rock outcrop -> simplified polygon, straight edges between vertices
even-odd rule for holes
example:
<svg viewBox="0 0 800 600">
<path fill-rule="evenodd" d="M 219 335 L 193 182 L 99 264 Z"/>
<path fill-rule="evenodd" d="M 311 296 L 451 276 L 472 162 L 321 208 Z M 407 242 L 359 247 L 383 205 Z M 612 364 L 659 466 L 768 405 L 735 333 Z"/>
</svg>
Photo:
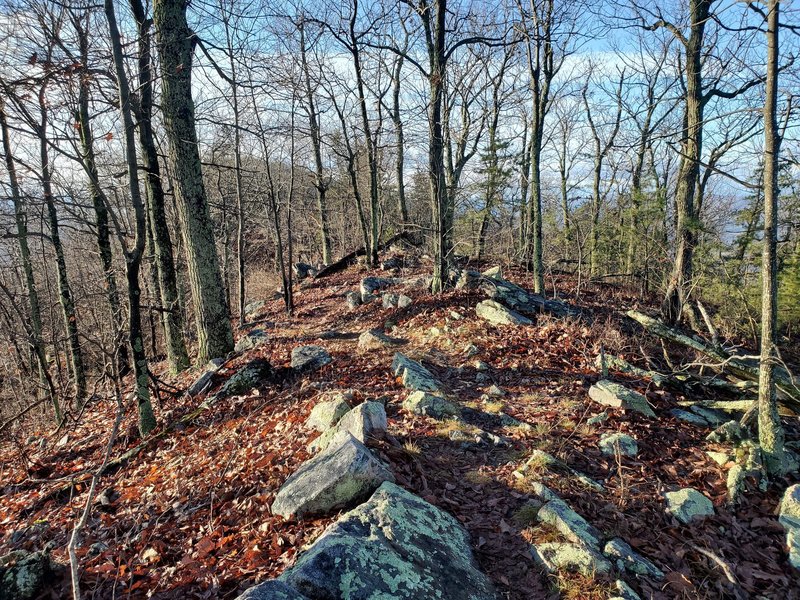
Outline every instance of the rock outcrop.
<svg viewBox="0 0 800 600">
<path fill-rule="evenodd" d="M 238 600 L 299 599 L 328 600 L 347 598 L 353 600 L 401 599 L 496 600 L 498 596 L 487 576 L 480 571 L 472 554 L 469 535 L 456 519 L 393 483 L 384 482 L 368 501 L 344 515 L 326 530 L 308 550 L 300 555 L 294 567 L 282 574 L 277 581 L 270 581 L 248 591 Z"/>
</svg>

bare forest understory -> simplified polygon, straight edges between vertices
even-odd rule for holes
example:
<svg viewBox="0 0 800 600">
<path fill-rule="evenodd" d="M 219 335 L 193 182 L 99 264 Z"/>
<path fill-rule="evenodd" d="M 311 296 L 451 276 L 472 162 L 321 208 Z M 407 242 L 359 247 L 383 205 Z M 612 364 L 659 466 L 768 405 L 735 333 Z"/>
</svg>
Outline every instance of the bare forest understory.
<svg viewBox="0 0 800 600">
<path fill-rule="evenodd" d="M 167 431 L 162 426 L 138 454 L 104 476 L 78 552 L 82 568 L 81 583 L 86 598 L 234 598 L 250 585 L 281 574 L 337 517 L 297 520 L 271 515 L 270 507 L 280 486 L 310 455 L 306 447 L 316 434 L 303 425 L 315 403 L 330 391 L 353 389 L 355 402 L 376 400 L 386 405 L 389 436 L 368 444 L 390 465 L 398 484 L 455 516 L 467 528 L 477 560 L 505 598 L 609 598 L 614 578 L 546 574 L 530 555 L 531 543 L 557 541 L 557 534 L 525 516 L 533 475 L 514 475 L 536 449 L 546 452 L 603 485 L 602 490 L 587 489 L 578 480 L 539 468 L 535 475 L 608 538 L 621 537 L 666 574 L 661 580 L 641 576 L 629 582 L 643 598 L 800 598 L 800 573 L 788 565 L 784 531 L 775 515 L 784 486 L 800 480 L 797 471 L 764 493 L 751 480 L 737 505 L 729 505 L 725 470 L 705 453 L 729 448 L 705 440 L 711 429 L 678 420 L 669 413 L 685 400 L 729 399 L 725 393 L 699 390 L 692 398 L 610 369 L 609 378 L 644 394 L 657 415 L 654 420 L 623 409 L 607 409 L 609 419 L 590 426 L 586 421 L 605 408 L 589 399 L 588 388 L 601 378 L 595 359 L 601 350 L 640 366 L 685 364 L 703 359 L 646 333 L 623 313 L 637 296 L 613 285 L 589 288 L 576 300 L 570 279 L 553 281 L 562 298 L 583 309 L 580 318 L 559 319 L 541 314 L 531 326 L 493 326 L 475 316 L 475 305 L 484 298 L 480 291 L 461 289 L 432 298 L 422 287 L 398 287 L 414 301 L 408 308 L 383 308 L 379 300 L 350 310 L 343 296 L 370 273 L 358 265 L 325 278 L 306 282 L 296 294 L 296 316 L 286 318 L 281 300 L 268 301 L 248 325 L 266 330 L 268 343 L 234 356 L 219 373 L 209 394 L 241 365 L 261 356 L 286 376 L 220 401 L 188 420 L 201 401 L 182 393 L 165 394 L 156 411 L 161 423 L 180 423 Z M 85 503 L 89 474 L 100 463 L 115 414 L 112 401 L 94 401 L 79 420 L 60 429 L 7 435 L 0 448 L 0 555 L 14 549 L 40 550 L 47 545 L 58 563 L 67 564 L 65 545 Z M 358 335 L 376 327 L 404 341 L 397 349 L 427 366 L 471 416 L 465 424 L 413 415 L 400 406 L 407 394 L 390 369 L 394 349 L 357 350 Z M 714 516 L 685 526 L 664 512 L 664 492 L 692 486 L 714 502 Z M 291 375 L 287 366 L 292 348 L 304 343 L 320 344 L 332 355 L 333 363 L 305 376 Z M 597 446 L 601 435 L 619 431 L 635 437 L 640 452 L 634 457 L 604 455 Z M 129 405 L 111 456 L 119 456 L 139 444 L 135 406 Z M 508 440 L 508 446 L 454 442 L 453 429 L 477 427 Z M 152 369 L 171 386 L 183 391 L 199 373 L 195 370 L 170 380 L 157 363 Z M 63 598 L 69 595 L 67 568 L 44 597 Z M 797 420 L 786 420 L 788 446 L 800 439 Z M 531 426 L 503 427 L 502 413 Z M 526 287 L 529 275 L 516 271 L 507 277 Z M 427 274 L 422 268 L 402 271 L 404 276 Z"/>
</svg>

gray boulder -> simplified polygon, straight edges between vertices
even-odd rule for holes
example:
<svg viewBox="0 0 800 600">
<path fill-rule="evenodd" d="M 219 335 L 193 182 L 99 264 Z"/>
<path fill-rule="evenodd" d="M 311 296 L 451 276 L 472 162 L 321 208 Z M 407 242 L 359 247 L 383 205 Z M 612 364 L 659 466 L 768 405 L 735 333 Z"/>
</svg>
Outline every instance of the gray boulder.
<svg viewBox="0 0 800 600">
<path fill-rule="evenodd" d="M 354 309 L 362 304 L 362 299 L 360 294 L 353 291 L 351 291 L 346 294 L 346 300 L 349 308 Z"/>
<path fill-rule="evenodd" d="M 384 481 L 394 481 L 394 477 L 384 464 L 375 457 L 366 446 L 346 431 L 340 431 L 325 450 L 302 465 L 281 487 L 271 507 L 272 513 L 288 518 L 292 516 L 319 515 L 350 505 L 366 498 Z"/>
<path fill-rule="evenodd" d="M 41 595 L 53 578 L 53 566 L 46 552 L 30 552 L 19 550 L 10 553 L 0 558 L 0 600 L 31 600 Z"/>
<path fill-rule="evenodd" d="M 388 424 L 384 406 L 378 402 L 368 401 L 357 406 L 343 415 L 334 427 L 328 430 L 309 444 L 308 448 L 312 452 L 323 450 L 328 446 L 339 432 L 345 431 L 364 444 L 370 438 L 380 438 L 384 436 L 387 430 Z"/>
<path fill-rule="evenodd" d="M 384 482 L 368 501 L 344 515 L 326 530 L 306 552 L 300 555 L 294 567 L 280 576 L 279 580 L 299 592 L 299 596 L 290 596 L 284 587 L 280 589 L 283 598 L 295 600 L 305 597 L 320 600 L 348 599 L 353 600 L 424 599 L 459 600 L 495 600 L 499 598 L 488 577 L 480 571 L 472 554 L 469 535 L 456 519 L 393 483 Z M 249 598 L 281 598 L 281 596 L 250 596 Z"/>
<path fill-rule="evenodd" d="M 187 393 L 191 396 L 195 396 L 201 393 L 210 386 L 215 374 L 216 374 L 224 363 L 224 359 L 217 358 L 208 362 L 205 370 L 187 389 Z"/>
<path fill-rule="evenodd" d="M 441 390 L 441 384 L 430 371 L 420 364 L 397 351 L 394 356 L 391 368 L 394 375 L 401 378 L 404 387 L 413 391 L 423 391 L 433 392 Z"/>
<path fill-rule="evenodd" d="M 248 392 L 263 382 L 270 379 L 274 376 L 274 370 L 268 361 L 259 358 L 249 362 L 232 375 L 223 385 L 215 395 L 215 399 L 220 399 L 235 395 L 239 395 Z"/>
<path fill-rule="evenodd" d="M 652 417 L 656 416 L 643 395 L 631 390 L 620 384 L 606 380 L 600 380 L 590 388 L 589 395 L 591 399 L 603 405 L 635 411 L 645 416 Z"/>
<path fill-rule="evenodd" d="M 244 308 L 244 312 L 246 317 L 252 316 L 253 315 L 260 310 L 265 306 L 265 302 L 262 300 L 255 300 L 247 303 Z"/>
<path fill-rule="evenodd" d="M 412 298 L 403 294 L 398 295 L 397 306 L 399 308 L 406 308 L 410 306 L 413 302 Z"/>
<path fill-rule="evenodd" d="M 436 419 L 454 418 L 460 415 L 461 411 L 456 405 L 439 396 L 422 391 L 418 391 L 410 393 L 403 403 L 403 408 L 414 414 L 426 416 Z"/>
<path fill-rule="evenodd" d="M 235 352 L 243 352 L 255 348 L 264 344 L 268 341 L 268 337 L 265 331 L 261 329 L 254 329 L 238 340 L 235 346 Z"/>
<path fill-rule="evenodd" d="M 321 368 L 332 362 L 332 358 L 325 348 L 317 345 L 307 345 L 294 348 L 291 355 L 291 367 L 299 372 L 310 372 Z"/>
<path fill-rule="evenodd" d="M 399 298 L 397 294 L 387 292 L 382 294 L 381 298 L 382 300 L 382 308 L 387 309 L 395 308 L 398 306 L 398 302 Z"/>
<path fill-rule="evenodd" d="M 484 300 L 477 304 L 475 309 L 477 316 L 495 325 L 531 325 L 533 322 L 526 317 L 493 300 Z"/>
<path fill-rule="evenodd" d="M 373 329 L 363 332 L 358 339 L 358 348 L 365 351 L 371 351 L 397 345 L 399 341 L 386 335 L 378 329 Z"/>
<path fill-rule="evenodd" d="M 674 492 L 666 492 L 665 497 L 667 505 L 667 512 L 684 524 L 688 524 L 695 520 L 701 520 L 714 514 L 713 502 L 704 495 L 692 488 L 684 488 Z"/>
<path fill-rule="evenodd" d="M 397 280 L 377 277 L 364 277 L 360 283 L 360 292 L 362 300 L 373 295 L 377 291 L 384 289 L 393 285 Z"/>
<path fill-rule="evenodd" d="M 341 395 L 331 400 L 321 402 L 315 405 L 310 414 L 306 422 L 307 426 L 318 431 L 322 432 L 326 431 L 338 423 L 342 416 L 350 410 L 350 406 Z"/>
<path fill-rule="evenodd" d="M 303 595 L 294 588 L 279 580 L 269 580 L 249 589 L 235 599 L 238 600 L 310 600 L 307 596 Z"/>
</svg>

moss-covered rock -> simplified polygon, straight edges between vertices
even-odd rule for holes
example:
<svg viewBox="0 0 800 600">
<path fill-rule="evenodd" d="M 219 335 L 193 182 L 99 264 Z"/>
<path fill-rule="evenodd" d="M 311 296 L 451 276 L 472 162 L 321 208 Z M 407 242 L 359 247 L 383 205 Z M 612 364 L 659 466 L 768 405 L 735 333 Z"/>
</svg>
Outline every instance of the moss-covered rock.
<svg viewBox="0 0 800 600">
<path fill-rule="evenodd" d="M 590 388 L 589 393 L 590 398 L 596 402 L 608 406 L 634 411 L 648 417 L 654 417 L 656 416 L 643 395 L 631 390 L 620 384 L 606 380 L 600 380 Z"/>
<path fill-rule="evenodd" d="M 665 497 L 667 505 L 667 512 L 684 524 L 688 524 L 695 520 L 700 520 L 714 514 L 714 508 L 712 502 L 704 495 L 692 488 L 686 488 L 673 492 L 666 492 Z"/>
<path fill-rule="evenodd" d="M 469 535 L 455 518 L 392 483 L 386 482 L 373 494 L 370 500 L 341 517 L 298 559 L 294 567 L 283 574 L 279 579 L 303 596 L 314 599 L 381 600 L 401 599 L 452 600 L 496 600 L 498 596 L 488 577 L 479 570 L 471 551 Z"/>
<path fill-rule="evenodd" d="M 341 418 L 351 409 L 344 397 L 341 395 L 330 400 L 321 402 L 315 405 L 310 414 L 306 422 L 307 426 L 318 431 L 322 432 L 326 431 L 336 425 Z"/>
<path fill-rule="evenodd" d="M 620 538 L 615 538 L 606 543 L 603 553 L 607 558 L 613 561 L 620 572 L 628 572 L 639 575 L 660 579 L 664 578 L 664 573 L 650 561 L 633 550 L 630 545 Z"/>
<path fill-rule="evenodd" d="M 457 417 L 461 414 L 459 407 L 440 396 L 421 391 L 416 391 L 409 394 L 403 404 L 403 408 L 414 414 L 426 416 L 436 419 L 443 419 Z"/>
<path fill-rule="evenodd" d="M 0 558 L 0 600 L 31 600 L 39 596 L 46 588 L 49 582 L 53 577 L 53 567 L 48 555 L 44 552 L 38 552 L 14 551 Z"/>
<path fill-rule="evenodd" d="M 597 574 L 608 574 L 612 569 L 612 564 L 594 549 L 576 544 L 557 543 L 542 543 L 531 546 L 531 553 L 534 560 L 545 567 L 550 573 L 567 572 L 572 572 L 591 577 Z"/>
<path fill-rule="evenodd" d="M 299 470 L 289 477 L 277 494 L 271 508 L 273 514 L 278 514 L 284 517 L 324 514 L 336 509 L 348 506 L 366 498 L 384 481 L 394 481 L 394 477 L 385 465 L 374 456 L 368 448 L 346 431 L 341 431 L 335 437 L 326 450 L 302 465 Z"/>
</svg>

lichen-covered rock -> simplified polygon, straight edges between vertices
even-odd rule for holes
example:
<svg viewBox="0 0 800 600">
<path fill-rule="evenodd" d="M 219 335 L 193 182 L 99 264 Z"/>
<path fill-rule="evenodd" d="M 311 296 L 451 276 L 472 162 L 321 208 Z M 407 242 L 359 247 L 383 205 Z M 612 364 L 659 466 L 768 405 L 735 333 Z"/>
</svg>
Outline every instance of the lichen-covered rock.
<svg viewBox="0 0 800 600">
<path fill-rule="evenodd" d="M 692 488 L 684 488 L 674 492 L 666 492 L 665 498 L 667 505 L 667 512 L 684 524 L 688 524 L 696 519 L 701 520 L 709 516 L 714 515 L 714 510 L 713 503 L 703 494 Z"/>
<path fill-rule="evenodd" d="M 618 579 L 615 583 L 619 595 L 608 599 L 610 600 L 641 600 L 641 598 L 624 580 Z"/>
<path fill-rule="evenodd" d="M 351 291 L 346 294 L 346 300 L 349 308 L 354 309 L 362 304 L 362 299 L 360 294 L 353 291 Z"/>
<path fill-rule="evenodd" d="M 238 340 L 235 346 L 235 352 L 243 352 L 257 347 L 264 344 L 268 341 L 268 337 L 265 331 L 261 329 L 254 329 Z"/>
<path fill-rule="evenodd" d="M 456 405 L 439 396 L 422 391 L 417 391 L 410 394 L 403 403 L 403 408 L 415 414 L 426 416 L 436 419 L 442 419 L 456 417 L 460 415 L 461 411 Z"/>
<path fill-rule="evenodd" d="M 618 433 L 606 433 L 602 435 L 599 441 L 599 448 L 604 455 L 614 456 L 618 453 L 623 456 L 634 457 L 638 454 L 638 445 L 635 439 L 626 434 L 617 432 Z"/>
<path fill-rule="evenodd" d="M 291 367 L 299 372 L 310 372 L 321 368 L 332 362 L 332 358 L 325 348 L 317 345 L 307 345 L 294 348 L 291 355 Z"/>
<path fill-rule="evenodd" d="M 303 595 L 294 588 L 287 584 L 279 580 L 269 580 L 249 589 L 235 599 L 238 600 L 310 600 L 307 596 Z"/>
<path fill-rule="evenodd" d="M 478 303 L 475 308 L 477 316 L 495 325 L 531 325 L 533 322 L 522 314 L 516 312 L 493 300 L 485 300 Z"/>
<path fill-rule="evenodd" d="M 381 295 L 383 309 L 397 308 L 398 302 L 399 298 L 397 294 L 388 292 Z"/>
<path fill-rule="evenodd" d="M 244 312 L 246 317 L 252 316 L 260 310 L 265 306 L 265 301 L 261 300 L 255 300 L 247 303 L 244 308 Z"/>
<path fill-rule="evenodd" d="M 800 569 L 800 484 L 796 484 L 789 487 L 785 492 L 780 505 L 779 514 L 779 522 L 784 528 L 787 534 L 786 538 L 789 551 L 789 561 L 791 565 L 797 569 Z"/>
<path fill-rule="evenodd" d="M 455 518 L 394 484 L 385 481 L 368 501 L 344 515 L 326 530 L 306 552 L 300 555 L 294 567 L 282 574 L 278 579 L 303 595 L 283 597 L 293 600 L 305 597 L 316 600 L 388 600 L 392 599 L 497 600 L 498 596 L 487 576 L 480 571 L 472 554 L 469 535 Z M 251 595 L 247 600 L 263 598 Z"/>
<path fill-rule="evenodd" d="M 731 459 L 730 455 L 724 452 L 706 451 L 706 453 L 717 465 L 722 466 L 728 463 Z"/>
<path fill-rule="evenodd" d="M 612 564 L 594 549 L 575 544 L 555 542 L 557 543 L 542 543 L 531 546 L 531 553 L 534 560 L 542 565 L 551 573 L 557 573 L 562 571 L 578 573 L 588 577 L 598 574 L 608 574 L 612 568 Z"/>
<path fill-rule="evenodd" d="M 364 444 L 370 438 L 380 438 L 386 433 L 388 424 L 384 406 L 378 402 L 368 401 L 357 406 L 344 414 L 335 426 L 325 432 L 309 444 L 309 451 L 316 452 L 325 449 L 340 431 L 345 431 Z"/>
<path fill-rule="evenodd" d="M 340 396 L 327 401 L 321 402 L 315 405 L 310 414 L 306 423 L 307 426 L 318 431 L 322 432 L 326 431 L 338 423 L 342 416 L 347 413 L 351 408 L 344 398 Z"/>
<path fill-rule="evenodd" d="M 728 472 L 726 483 L 729 504 L 737 504 L 745 490 L 746 471 L 740 464 L 734 464 Z"/>
<path fill-rule="evenodd" d="M 600 424 L 608 420 L 609 416 L 607 412 L 604 411 L 587 419 L 587 424 L 591 426 Z"/>
<path fill-rule="evenodd" d="M 590 398 L 596 402 L 608 406 L 634 411 L 649 417 L 654 417 L 656 416 L 643 395 L 631 390 L 620 384 L 606 380 L 600 380 L 590 388 L 589 393 Z"/>
<path fill-rule="evenodd" d="M 737 444 L 748 437 L 737 420 L 732 420 L 723 424 L 706 436 L 706 440 L 715 443 L 730 443 Z"/>
<path fill-rule="evenodd" d="M 325 450 L 305 463 L 292 475 L 286 481 L 277 494 L 271 508 L 273 514 L 277 514 L 284 517 L 326 514 L 332 510 L 344 507 L 366 498 L 384 481 L 394 481 L 394 477 L 384 464 L 373 455 L 368 448 L 346 431 L 339 431 Z"/>
<path fill-rule="evenodd" d="M 249 362 L 230 377 L 215 395 L 215 399 L 220 399 L 248 392 L 263 382 L 271 378 L 274 374 L 274 370 L 268 361 L 259 358 Z"/>
<path fill-rule="evenodd" d="M 660 579 L 664 578 L 664 573 L 650 561 L 633 550 L 630 545 L 620 538 L 615 538 L 606 543 L 603 553 L 607 558 L 613 561 L 619 571 L 626 571 L 635 574 Z"/>
<path fill-rule="evenodd" d="M 571 541 L 599 551 L 603 537 L 599 531 L 571 508 L 560 497 L 554 497 L 543 505 L 539 510 L 537 517 L 537 521 L 550 525 Z"/>
<path fill-rule="evenodd" d="M 431 372 L 419 363 L 409 358 L 400 352 L 395 353 L 391 368 L 394 375 L 401 378 L 404 387 L 413 391 L 422 391 L 433 392 L 440 391 L 441 387 L 440 383 Z"/>
<path fill-rule="evenodd" d="M 363 332 L 358 339 L 358 349 L 365 351 L 372 351 L 399 344 L 398 340 L 392 338 L 384 334 L 378 329 L 373 329 Z"/>
<path fill-rule="evenodd" d="M 31 600 L 39 596 L 45 589 L 53 576 L 53 567 L 48 555 L 43 552 L 14 551 L 0 558 L 0 600 Z"/>
<path fill-rule="evenodd" d="M 413 302 L 412 298 L 406 295 L 402 294 L 398 296 L 397 305 L 398 308 L 406 308 L 410 306 Z"/>
<path fill-rule="evenodd" d="M 670 415 L 680 420 L 699 427 L 708 427 L 709 425 L 705 418 L 693 412 L 686 411 L 681 409 L 673 409 L 669 411 Z"/>
</svg>

